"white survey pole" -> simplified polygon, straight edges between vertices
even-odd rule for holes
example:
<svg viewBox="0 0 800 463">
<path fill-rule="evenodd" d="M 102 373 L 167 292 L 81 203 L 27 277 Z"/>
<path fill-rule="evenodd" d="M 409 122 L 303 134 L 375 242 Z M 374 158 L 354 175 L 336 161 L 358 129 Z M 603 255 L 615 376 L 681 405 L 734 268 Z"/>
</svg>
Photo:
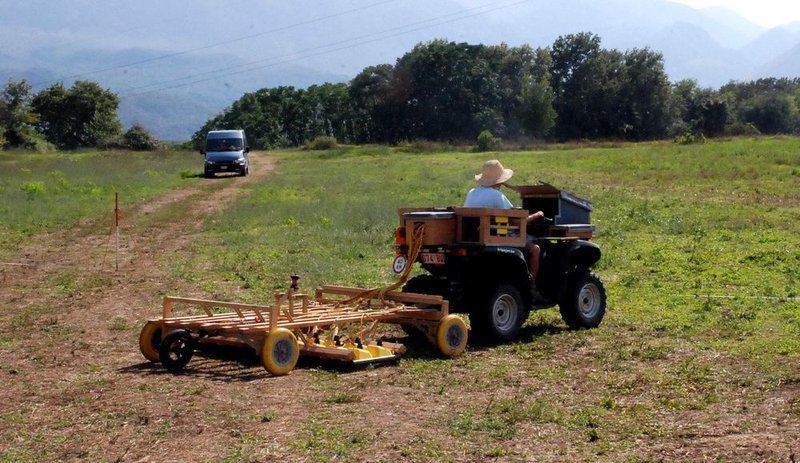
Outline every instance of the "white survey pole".
<svg viewBox="0 0 800 463">
<path fill-rule="evenodd" d="M 117 272 L 119 269 L 119 193 L 115 191 L 115 254 L 115 266 Z"/>
</svg>

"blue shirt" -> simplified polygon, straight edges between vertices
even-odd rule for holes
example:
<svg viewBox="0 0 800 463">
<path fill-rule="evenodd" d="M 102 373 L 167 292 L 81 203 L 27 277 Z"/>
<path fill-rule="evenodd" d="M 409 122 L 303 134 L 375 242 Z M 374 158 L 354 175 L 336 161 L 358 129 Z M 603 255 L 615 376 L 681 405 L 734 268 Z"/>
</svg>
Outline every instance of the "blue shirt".
<svg viewBox="0 0 800 463">
<path fill-rule="evenodd" d="M 467 195 L 464 205 L 464 207 L 498 208 L 499 209 L 509 209 L 513 208 L 513 205 L 503 193 L 494 187 L 489 187 L 479 186 L 470 190 Z"/>
</svg>

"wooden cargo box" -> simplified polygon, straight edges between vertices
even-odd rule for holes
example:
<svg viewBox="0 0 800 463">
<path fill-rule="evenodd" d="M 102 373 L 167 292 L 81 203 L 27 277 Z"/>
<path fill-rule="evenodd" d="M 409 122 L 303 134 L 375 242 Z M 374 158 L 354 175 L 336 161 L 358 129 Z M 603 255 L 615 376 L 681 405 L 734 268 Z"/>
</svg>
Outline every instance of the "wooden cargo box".
<svg viewBox="0 0 800 463">
<path fill-rule="evenodd" d="M 456 238 L 456 214 L 452 210 L 432 209 L 400 209 L 401 221 L 404 225 L 406 229 L 407 236 L 412 236 L 412 232 L 419 223 L 425 225 L 425 232 L 422 244 L 426 246 L 445 245 L 449 245 L 455 242 Z"/>
<path fill-rule="evenodd" d="M 518 246 L 525 246 L 527 237 L 527 223 L 528 211 L 523 209 L 502 209 L 454 207 L 456 218 L 456 235 L 459 242 L 466 243 L 481 243 L 487 245 Z"/>
</svg>

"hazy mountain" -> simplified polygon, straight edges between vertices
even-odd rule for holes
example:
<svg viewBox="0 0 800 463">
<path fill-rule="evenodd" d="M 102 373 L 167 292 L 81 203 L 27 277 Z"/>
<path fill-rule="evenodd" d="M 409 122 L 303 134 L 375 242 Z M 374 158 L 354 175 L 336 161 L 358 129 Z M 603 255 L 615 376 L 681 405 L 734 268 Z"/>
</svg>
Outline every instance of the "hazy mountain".
<svg viewBox="0 0 800 463">
<path fill-rule="evenodd" d="M 699 10 L 665 0 L 528 0 L 391 0 L 308 0 L 280 1 L 230 0 L 222 4 L 212 0 L 196 0 L 192 3 L 145 0 L 128 2 L 25 0 L 0 0 L 0 79 L 29 79 L 37 91 L 61 80 L 69 86 L 76 79 L 94 80 L 122 96 L 120 115 L 127 126 L 138 121 L 163 139 L 187 139 L 201 124 L 250 90 L 280 85 L 303 87 L 316 83 L 347 81 L 366 66 L 393 62 L 419 42 L 440 38 L 474 43 L 549 46 L 560 35 L 588 31 L 601 35 L 603 47 L 623 50 L 646 47 L 663 52 L 667 71 L 673 80 L 695 78 L 701 85 L 717 87 L 731 80 L 746 80 L 772 71 L 796 77 L 800 38 L 800 22 L 769 32 L 724 7 Z"/>
<path fill-rule="evenodd" d="M 758 76 L 761 77 L 765 76 L 780 77 L 790 77 L 794 78 L 800 76 L 800 43 L 793 48 L 767 63 L 760 71 Z"/>
<path fill-rule="evenodd" d="M 679 22 L 661 30 L 652 37 L 653 42 L 663 44 L 657 49 L 662 52 L 665 58 L 666 68 L 671 77 L 675 80 L 683 78 L 692 78 L 703 84 L 717 87 L 736 78 L 732 76 L 745 76 L 742 71 L 751 69 L 751 64 L 742 53 L 722 46 L 713 39 L 705 29 L 692 24 Z"/>
<path fill-rule="evenodd" d="M 692 24 L 704 29 L 715 41 L 726 46 L 738 46 L 746 42 L 748 37 L 755 37 L 759 32 L 748 28 L 746 33 L 731 26 L 730 15 L 736 14 L 729 10 L 713 11 L 714 15 L 690 8 L 684 5 L 665 1 L 606 0 L 602 2 L 591 0 L 565 0 L 561 2 L 552 2 L 542 1 L 525 3 L 515 8 L 515 14 L 507 19 L 497 18 L 499 22 L 509 22 L 513 27 L 507 27 L 507 33 L 513 34 L 518 31 L 535 28 L 541 32 L 537 38 L 545 45 L 550 44 L 557 36 L 572 32 L 589 31 L 599 34 L 607 46 L 623 49 L 647 46 L 655 48 L 651 42 L 652 37 L 661 30 L 679 22 Z M 749 25 L 755 29 L 759 26 Z"/>
<path fill-rule="evenodd" d="M 712 36 L 722 44 L 737 48 L 743 46 L 760 35 L 765 29 L 749 21 L 731 9 L 722 7 L 709 7 L 699 10 L 723 29 L 716 32 L 712 30 L 709 31 Z"/>
<path fill-rule="evenodd" d="M 187 139 L 208 119 L 239 98 L 244 93 L 266 87 L 285 85 L 304 87 L 320 82 L 348 80 L 349 76 L 311 69 L 294 64 L 277 65 L 269 70 L 240 71 L 250 69 L 241 58 L 223 54 L 197 53 L 175 56 L 168 59 L 155 59 L 164 56 L 164 51 L 136 49 L 123 49 L 116 51 L 85 49 L 73 52 L 64 49 L 47 47 L 34 49 L 28 56 L 28 68 L 0 68 L 0 78 L 26 78 L 37 90 L 61 81 L 68 85 L 77 80 L 93 80 L 120 95 L 120 117 L 126 126 L 138 123 L 146 127 L 161 139 Z M 123 66 L 127 63 L 141 63 L 134 66 Z M 4 60 L 2 64 L 14 62 Z"/>
<path fill-rule="evenodd" d="M 790 23 L 783 26 L 783 27 L 791 32 L 798 34 L 800 34 L 800 21 L 797 21 Z"/>
<path fill-rule="evenodd" d="M 757 69 L 787 52 L 800 42 L 800 31 L 796 32 L 792 32 L 788 29 L 784 27 L 778 27 L 765 32 L 741 49 L 745 57 L 754 64 Z"/>
</svg>

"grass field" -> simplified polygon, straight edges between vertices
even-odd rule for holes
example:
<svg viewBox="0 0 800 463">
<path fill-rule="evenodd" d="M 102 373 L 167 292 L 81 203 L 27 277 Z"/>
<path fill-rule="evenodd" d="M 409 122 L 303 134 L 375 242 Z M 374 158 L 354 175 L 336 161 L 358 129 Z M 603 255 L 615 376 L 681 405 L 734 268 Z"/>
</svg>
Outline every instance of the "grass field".
<svg viewBox="0 0 800 463">
<path fill-rule="evenodd" d="M 34 154 L 22 152 L 0 152 L 0 213 L 0 256 L 17 249 L 26 236 L 73 226 L 82 220 L 95 220 L 102 214 L 113 219 L 114 193 L 119 192 L 125 204 L 137 203 L 165 191 L 179 188 L 193 177 L 200 175 L 196 172 L 199 156 L 195 153 L 136 153 L 130 152 L 114 153 L 93 151 L 67 154 Z"/>
<path fill-rule="evenodd" d="M 262 378 L 258 366 L 241 366 L 260 379 L 232 386 L 264 395 L 228 397 L 226 410 L 203 399 L 218 396 L 230 386 L 205 376 L 149 377 L 146 384 L 114 371 L 92 372 L 121 389 L 135 381 L 140 407 L 166 394 L 176 415 L 164 414 L 140 445 L 179 447 L 186 430 L 177 410 L 190 420 L 220 424 L 202 460 L 215 461 L 591 461 L 791 461 L 800 449 L 800 138 L 733 139 L 685 147 L 668 143 L 554 147 L 535 152 L 407 154 L 378 146 L 322 152 L 289 151 L 269 153 L 277 162 L 276 172 L 248 188 L 245 196 L 203 220 L 200 232 L 176 252 L 161 256 L 159 264 L 175 287 L 193 287 L 204 296 L 253 302 L 268 300 L 274 290 L 287 287 L 289 272 L 299 273 L 306 288 L 326 283 L 376 287 L 394 281 L 390 268 L 397 207 L 459 205 L 484 160 L 494 156 L 515 170 L 513 184 L 547 182 L 592 201 L 603 256 L 596 270 L 608 288 L 608 313 L 598 330 L 568 331 L 554 309 L 532 314 L 518 342 L 488 347 L 472 346 L 459 360 L 442 360 L 427 346 L 414 344 L 398 367 L 351 373 L 304 367 L 283 378 Z M 0 209 L 0 243 L 6 256 L 13 256 L 20 236 L 78 225 L 83 216 L 101 220 L 91 189 L 126 188 L 133 206 L 164 190 L 194 185 L 212 192 L 221 182 L 209 185 L 195 175 L 197 158 L 176 154 L 157 160 L 152 174 L 141 171 L 152 159 L 136 157 L 117 177 L 91 177 L 100 159 L 119 155 L 51 155 L 46 160 L 16 155 L 0 157 L 0 190 L 5 200 Z M 16 442 L 7 430 L 0 433 L 0 461 L 32 461 L 36 438 Z M 13 350 L 26 346 L 26 339 L 12 336 L 8 325 L 0 342 L 0 375 L 7 375 Z M 108 328 L 130 342 L 129 351 L 137 351 L 138 322 L 121 321 Z M 136 420 L 136 416 L 100 415 L 87 404 L 88 413 L 114 429 Z M 20 408 L 5 408 L 0 415 L 0 428 L 26 422 Z M 187 208 L 147 220 L 180 222 Z M 46 459 L 61 459 L 51 444 L 44 446 Z M 21 213 L 20 209 L 52 211 L 58 202 L 57 213 Z M 96 430 L 81 437 L 111 439 Z M 59 333 L 70 343 L 79 333 Z M 170 290 L 169 286 L 153 288 L 156 295 Z"/>
</svg>

